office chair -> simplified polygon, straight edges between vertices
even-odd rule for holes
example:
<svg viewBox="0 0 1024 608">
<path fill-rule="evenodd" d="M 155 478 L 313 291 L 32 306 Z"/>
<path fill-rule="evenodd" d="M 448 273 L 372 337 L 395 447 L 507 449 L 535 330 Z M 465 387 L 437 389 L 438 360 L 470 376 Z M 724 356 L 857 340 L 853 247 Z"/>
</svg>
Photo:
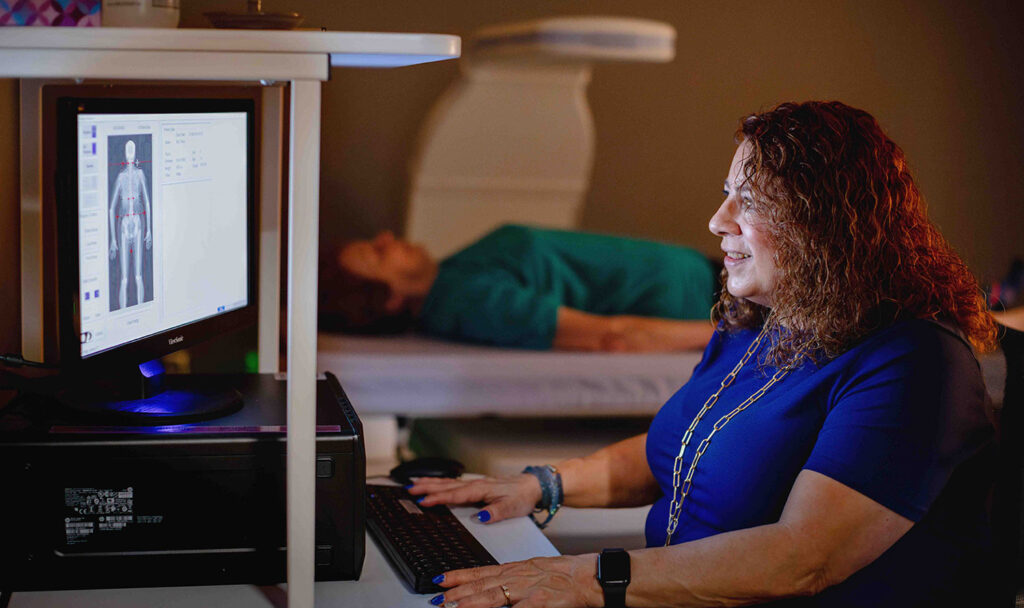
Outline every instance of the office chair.
<svg viewBox="0 0 1024 608">
<path fill-rule="evenodd" d="M 1024 476 L 1024 332 L 999 325 L 999 342 L 1006 359 L 1007 373 L 1003 404 L 998 424 L 998 459 L 992 507 L 992 523 L 994 547 L 996 552 L 997 579 L 1001 588 L 997 590 L 999 608 L 1024 606 L 1024 550 L 1022 532 L 1024 521 L 1024 505 L 1022 501 L 1022 480 Z"/>
</svg>

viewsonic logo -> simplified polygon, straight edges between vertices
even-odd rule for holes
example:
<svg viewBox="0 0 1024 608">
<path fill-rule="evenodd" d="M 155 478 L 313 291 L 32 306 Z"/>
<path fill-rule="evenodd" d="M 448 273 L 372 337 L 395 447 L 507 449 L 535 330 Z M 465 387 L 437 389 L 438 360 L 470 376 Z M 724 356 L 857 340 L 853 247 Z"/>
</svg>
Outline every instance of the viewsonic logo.
<svg viewBox="0 0 1024 608">
<path fill-rule="evenodd" d="M 183 342 L 184 338 L 183 334 L 173 338 L 168 339 L 168 344 L 171 345 L 177 344 Z"/>
</svg>

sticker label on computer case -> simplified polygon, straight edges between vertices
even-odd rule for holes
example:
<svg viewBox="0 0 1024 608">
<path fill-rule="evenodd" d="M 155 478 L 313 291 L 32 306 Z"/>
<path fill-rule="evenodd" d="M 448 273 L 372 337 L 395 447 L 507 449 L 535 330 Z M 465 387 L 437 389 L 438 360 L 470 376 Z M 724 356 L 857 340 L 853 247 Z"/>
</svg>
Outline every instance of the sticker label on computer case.
<svg viewBox="0 0 1024 608">
<path fill-rule="evenodd" d="M 124 488 L 65 488 L 65 516 L 64 520 L 66 543 L 70 545 L 85 543 L 97 534 L 112 533 L 117 534 L 133 524 L 160 524 L 163 519 L 163 515 L 135 515 L 134 510 L 135 492 L 133 486 Z"/>
</svg>

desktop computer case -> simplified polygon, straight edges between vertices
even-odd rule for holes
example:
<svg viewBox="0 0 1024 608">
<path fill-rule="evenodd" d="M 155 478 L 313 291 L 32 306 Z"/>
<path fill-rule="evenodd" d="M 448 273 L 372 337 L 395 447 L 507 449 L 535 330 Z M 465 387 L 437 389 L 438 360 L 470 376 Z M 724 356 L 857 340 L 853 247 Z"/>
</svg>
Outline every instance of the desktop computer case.
<svg viewBox="0 0 1024 608">
<path fill-rule="evenodd" d="M 285 382 L 266 374 L 217 377 L 241 392 L 246 403 L 242 410 L 218 420 L 170 427 L 137 428 L 91 425 L 62 410 L 47 411 L 51 404 L 26 402 L 6 408 L 0 422 L 0 589 L 29 590 L 253 583 L 268 584 L 285 582 Z M 365 554 L 365 459 L 361 423 L 336 379 L 329 375 L 317 383 L 315 570 L 317 580 L 358 579 Z M 169 376 L 169 382 L 188 383 L 190 376 Z"/>
</svg>

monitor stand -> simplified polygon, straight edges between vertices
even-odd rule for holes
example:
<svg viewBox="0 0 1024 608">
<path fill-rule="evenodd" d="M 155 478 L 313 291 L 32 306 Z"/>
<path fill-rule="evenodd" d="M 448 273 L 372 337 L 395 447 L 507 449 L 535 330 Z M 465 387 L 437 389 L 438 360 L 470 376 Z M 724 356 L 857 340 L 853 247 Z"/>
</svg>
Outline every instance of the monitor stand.
<svg viewBox="0 0 1024 608">
<path fill-rule="evenodd" d="M 154 426 L 191 423 L 215 419 L 237 412 L 243 405 L 242 395 L 234 388 L 226 386 L 219 376 L 176 376 L 175 388 L 165 386 L 166 377 L 163 366 L 158 359 L 141 365 L 111 371 L 102 378 L 75 376 L 57 395 L 58 401 L 83 417 L 96 423 L 141 426 Z"/>
</svg>

